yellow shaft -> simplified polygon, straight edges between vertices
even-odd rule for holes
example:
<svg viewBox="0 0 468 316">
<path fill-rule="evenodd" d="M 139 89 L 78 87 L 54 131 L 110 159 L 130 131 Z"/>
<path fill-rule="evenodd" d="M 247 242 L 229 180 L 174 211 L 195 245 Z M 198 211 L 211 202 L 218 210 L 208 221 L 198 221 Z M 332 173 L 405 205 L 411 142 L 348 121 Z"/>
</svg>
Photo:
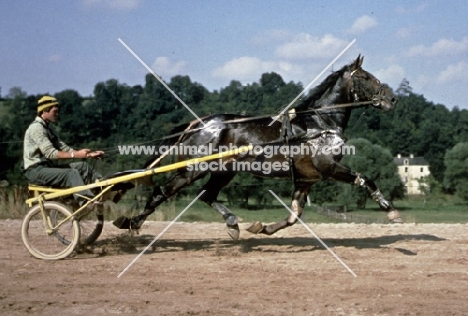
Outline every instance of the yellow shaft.
<svg viewBox="0 0 468 316">
<path fill-rule="evenodd" d="M 135 179 L 155 174 L 174 170 L 185 167 L 191 164 L 196 164 L 202 162 L 235 155 L 246 152 L 252 149 L 252 145 L 245 146 L 232 150 L 220 153 L 209 155 L 204 157 L 196 158 L 155 168 L 153 169 L 137 172 L 127 175 L 121 176 L 106 180 L 87 185 L 64 189 L 56 189 L 54 193 L 49 193 L 42 196 L 43 200 L 48 200 L 76 193 L 83 190 L 112 185 L 118 183 Z M 37 201 L 37 197 L 26 200 L 27 204 Z"/>
</svg>

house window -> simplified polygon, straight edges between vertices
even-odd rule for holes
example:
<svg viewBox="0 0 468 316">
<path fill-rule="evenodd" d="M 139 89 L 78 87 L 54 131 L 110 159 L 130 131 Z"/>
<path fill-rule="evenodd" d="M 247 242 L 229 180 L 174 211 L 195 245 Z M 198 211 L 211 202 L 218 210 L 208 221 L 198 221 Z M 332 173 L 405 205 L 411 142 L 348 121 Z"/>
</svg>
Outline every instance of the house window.
<svg viewBox="0 0 468 316">
<path fill-rule="evenodd" d="M 405 172 L 408 172 L 408 167 L 405 167 Z"/>
<path fill-rule="evenodd" d="M 422 166 L 420 169 L 420 172 L 423 172 L 424 170 L 424 168 Z"/>
<path fill-rule="evenodd" d="M 405 165 L 408 165 L 409 162 L 408 159 L 405 159 L 404 162 Z"/>
</svg>

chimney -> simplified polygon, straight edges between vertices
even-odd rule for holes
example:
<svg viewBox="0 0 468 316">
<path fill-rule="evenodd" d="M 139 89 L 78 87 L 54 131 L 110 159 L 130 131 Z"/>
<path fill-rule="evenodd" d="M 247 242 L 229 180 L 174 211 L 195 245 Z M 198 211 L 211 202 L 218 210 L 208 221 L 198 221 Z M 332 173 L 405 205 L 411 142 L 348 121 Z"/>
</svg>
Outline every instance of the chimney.
<svg viewBox="0 0 468 316">
<path fill-rule="evenodd" d="M 412 154 L 410 154 L 410 158 L 414 158 L 414 155 Z"/>
<path fill-rule="evenodd" d="M 399 158 L 401 158 L 401 154 L 397 154 L 397 158 L 401 159 Z"/>
</svg>

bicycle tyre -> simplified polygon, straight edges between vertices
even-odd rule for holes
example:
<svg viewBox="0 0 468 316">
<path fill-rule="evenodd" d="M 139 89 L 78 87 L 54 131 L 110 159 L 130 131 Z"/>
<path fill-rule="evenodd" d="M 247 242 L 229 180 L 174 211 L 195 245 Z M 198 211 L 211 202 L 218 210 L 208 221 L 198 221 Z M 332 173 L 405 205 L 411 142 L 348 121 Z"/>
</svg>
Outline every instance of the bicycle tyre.
<svg viewBox="0 0 468 316">
<path fill-rule="evenodd" d="M 91 213 L 79 219 L 78 222 L 80 226 L 80 236 L 79 245 L 90 245 L 96 241 L 101 234 L 103 229 L 104 221 L 104 214 L 99 214 L 95 211 L 92 211 Z"/>
<path fill-rule="evenodd" d="M 23 242 L 30 254 L 39 259 L 52 260 L 62 259 L 68 257 L 75 249 L 79 242 L 80 236 L 80 227 L 77 220 L 73 218 L 62 224 L 55 232 L 48 234 L 45 227 L 41 210 L 40 205 L 38 204 L 30 208 L 23 221 L 21 232 Z M 49 201 L 43 203 L 46 218 L 49 226 L 53 225 L 72 215 L 72 213 L 61 203 Z M 65 239 L 69 242 L 64 242 Z"/>
<path fill-rule="evenodd" d="M 83 246 L 90 245 L 96 241 L 101 234 L 103 229 L 104 221 L 103 209 L 96 205 L 94 210 L 84 210 L 74 216 L 77 221 L 80 227 L 80 237 L 79 244 Z M 70 208 L 75 212 L 79 207 L 78 205 L 71 203 L 67 203 L 63 201 L 60 201 L 61 203 L 66 205 Z M 60 238 L 62 242 L 66 244 L 71 242 L 65 238 Z"/>
</svg>

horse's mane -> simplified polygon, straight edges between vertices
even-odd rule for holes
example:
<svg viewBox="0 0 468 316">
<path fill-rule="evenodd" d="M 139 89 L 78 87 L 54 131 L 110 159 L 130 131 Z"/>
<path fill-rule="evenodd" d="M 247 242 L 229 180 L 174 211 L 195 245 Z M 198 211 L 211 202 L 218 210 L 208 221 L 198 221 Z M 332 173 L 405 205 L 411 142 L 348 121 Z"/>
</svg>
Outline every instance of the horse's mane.
<svg viewBox="0 0 468 316">
<path fill-rule="evenodd" d="M 304 110 L 316 107 L 315 102 L 321 98 L 325 94 L 327 90 L 335 85 L 337 80 L 338 80 L 349 67 L 349 65 L 345 65 L 339 70 L 333 72 L 324 80 L 317 86 L 310 90 L 308 96 L 304 99 L 300 105 L 296 106 L 296 109 L 300 110 Z"/>
</svg>

